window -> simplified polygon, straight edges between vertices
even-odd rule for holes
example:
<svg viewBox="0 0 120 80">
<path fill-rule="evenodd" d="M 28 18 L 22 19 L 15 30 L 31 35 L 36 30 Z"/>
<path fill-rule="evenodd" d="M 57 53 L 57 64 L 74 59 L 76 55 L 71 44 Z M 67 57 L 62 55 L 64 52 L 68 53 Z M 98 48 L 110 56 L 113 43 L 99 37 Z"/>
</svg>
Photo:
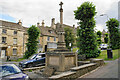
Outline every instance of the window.
<svg viewBox="0 0 120 80">
<path fill-rule="evenodd" d="M 17 31 L 14 31 L 14 35 L 18 34 L 17 33 Z"/>
<path fill-rule="evenodd" d="M 13 49 L 13 55 L 17 55 L 17 49 Z"/>
<path fill-rule="evenodd" d="M 47 41 L 51 40 L 50 39 L 49 35 L 47 38 Z"/>
<path fill-rule="evenodd" d="M 40 43 L 40 39 L 38 39 L 39 44 Z"/>
<path fill-rule="evenodd" d="M 54 37 L 54 41 L 56 41 L 56 37 Z"/>
<path fill-rule="evenodd" d="M 5 29 L 3 29 L 2 32 L 4 34 L 6 34 L 7 30 Z"/>
<path fill-rule="evenodd" d="M 6 43 L 6 37 L 2 37 L 2 43 Z"/>
<path fill-rule="evenodd" d="M 17 44 L 17 38 L 14 38 L 13 40 L 13 44 Z"/>
</svg>

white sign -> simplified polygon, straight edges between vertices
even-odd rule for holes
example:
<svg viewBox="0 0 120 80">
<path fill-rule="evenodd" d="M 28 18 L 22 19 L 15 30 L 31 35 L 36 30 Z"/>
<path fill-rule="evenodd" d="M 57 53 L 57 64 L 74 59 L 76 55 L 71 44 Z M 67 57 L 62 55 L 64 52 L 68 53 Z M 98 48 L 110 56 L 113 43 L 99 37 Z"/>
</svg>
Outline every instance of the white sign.
<svg viewBox="0 0 120 80">
<path fill-rule="evenodd" d="M 5 50 L 1 50 L 1 58 L 4 58 L 5 56 Z"/>
</svg>

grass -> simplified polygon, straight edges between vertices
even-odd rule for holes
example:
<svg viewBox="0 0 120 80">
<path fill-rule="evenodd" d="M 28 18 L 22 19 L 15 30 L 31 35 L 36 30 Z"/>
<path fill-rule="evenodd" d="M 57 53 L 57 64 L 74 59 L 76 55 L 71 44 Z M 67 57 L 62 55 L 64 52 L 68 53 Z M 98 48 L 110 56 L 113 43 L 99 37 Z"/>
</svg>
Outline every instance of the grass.
<svg viewBox="0 0 120 80">
<path fill-rule="evenodd" d="M 113 54 L 113 58 L 112 59 L 108 59 L 107 56 L 107 50 L 101 51 L 101 55 L 100 53 L 99 57 L 95 58 L 96 59 L 110 60 L 115 60 L 119 58 L 120 58 L 120 49 L 115 49 L 117 50 L 112 50 Z"/>
<path fill-rule="evenodd" d="M 20 58 L 16 60 L 10 60 L 12 61 L 19 62 L 25 59 L 26 58 Z"/>
<path fill-rule="evenodd" d="M 107 56 L 107 50 L 101 51 L 101 54 L 99 55 L 100 56 L 94 59 L 99 59 L 108 60 L 106 61 L 111 60 L 115 60 L 119 58 L 120 58 L 120 49 L 115 49 L 117 50 L 112 50 L 113 54 L 113 58 L 112 59 L 108 59 Z M 73 48 L 73 52 L 77 52 L 75 51 L 79 48 Z M 86 61 L 89 61 L 89 59 L 86 59 Z"/>
<path fill-rule="evenodd" d="M 78 49 L 79 48 L 73 48 L 73 52 L 76 52 Z"/>
</svg>

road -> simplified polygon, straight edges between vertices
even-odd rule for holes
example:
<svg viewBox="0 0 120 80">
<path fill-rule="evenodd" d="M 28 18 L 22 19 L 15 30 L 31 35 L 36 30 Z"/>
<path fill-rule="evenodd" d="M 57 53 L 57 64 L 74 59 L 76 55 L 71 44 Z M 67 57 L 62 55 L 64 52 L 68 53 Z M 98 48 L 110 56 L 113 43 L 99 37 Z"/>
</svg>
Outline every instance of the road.
<svg viewBox="0 0 120 80">
<path fill-rule="evenodd" d="M 118 62 L 120 66 L 120 59 L 118 60 L 110 61 L 106 62 L 106 64 L 98 69 L 97 69 L 91 73 L 88 74 L 80 78 L 118 78 L 120 76 L 120 72 L 118 77 Z"/>
</svg>

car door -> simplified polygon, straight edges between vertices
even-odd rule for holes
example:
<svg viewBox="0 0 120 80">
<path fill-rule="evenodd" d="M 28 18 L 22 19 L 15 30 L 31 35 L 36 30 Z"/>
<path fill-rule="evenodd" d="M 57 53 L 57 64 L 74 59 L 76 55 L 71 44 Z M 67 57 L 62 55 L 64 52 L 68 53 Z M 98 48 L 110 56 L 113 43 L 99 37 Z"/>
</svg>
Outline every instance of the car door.
<svg viewBox="0 0 120 80">
<path fill-rule="evenodd" d="M 34 65 L 35 63 L 36 66 L 40 65 L 41 61 L 40 63 L 42 57 L 41 54 L 38 54 L 35 59 Z"/>
<path fill-rule="evenodd" d="M 42 56 L 41 61 L 40 60 L 41 64 L 45 64 L 45 54 L 40 55 Z"/>
</svg>

